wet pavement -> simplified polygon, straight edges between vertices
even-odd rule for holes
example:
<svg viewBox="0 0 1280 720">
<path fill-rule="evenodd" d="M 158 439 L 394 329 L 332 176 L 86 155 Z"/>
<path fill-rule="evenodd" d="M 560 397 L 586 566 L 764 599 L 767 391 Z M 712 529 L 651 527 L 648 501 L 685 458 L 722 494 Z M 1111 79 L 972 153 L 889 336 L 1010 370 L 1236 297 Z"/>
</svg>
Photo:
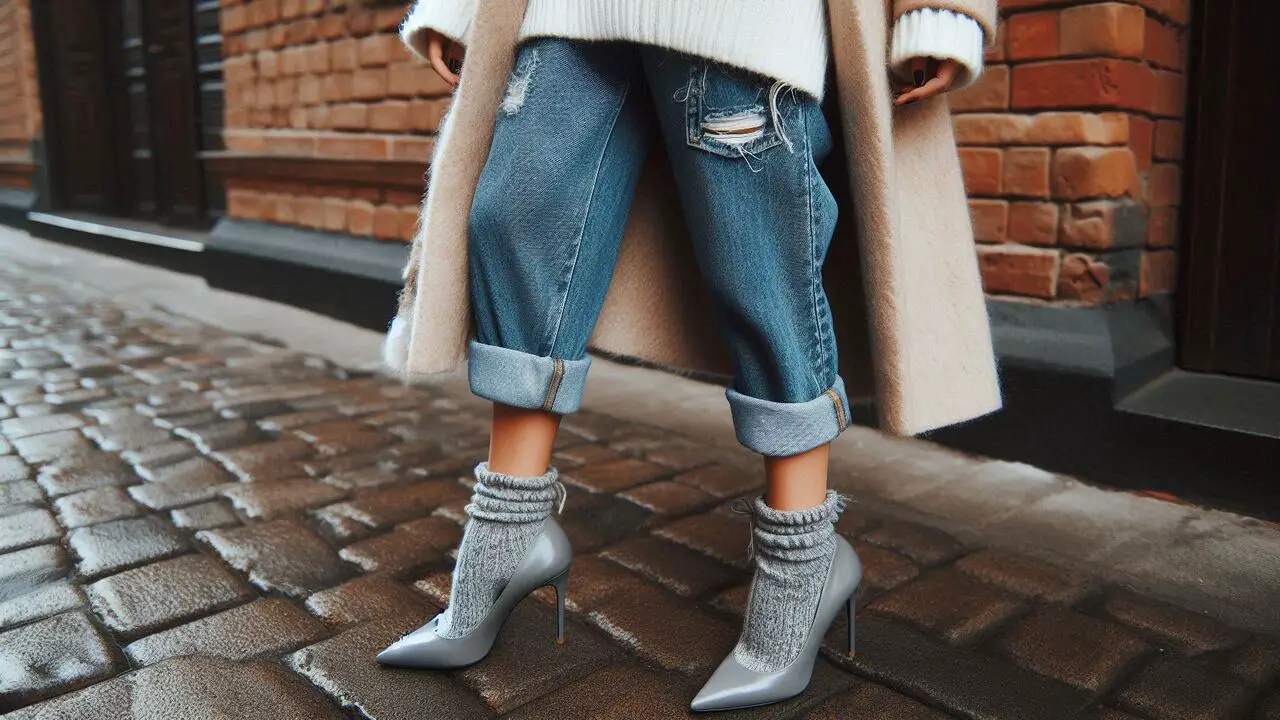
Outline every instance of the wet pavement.
<svg viewBox="0 0 1280 720">
<path fill-rule="evenodd" d="M 345 371 L 329 362 L 157 310 L 120 306 L 72 289 L 32 268 L 0 267 L 0 711 L 7 718 L 664 718 L 685 716 L 688 700 L 734 642 L 749 579 L 746 524 L 728 507 L 759 487 L 759 464 L 745 453 L 708 449 L 679 434 L 593 412 L 566 418 L 556 457 L 570 491 L 563 521 L 577 552 L 570 579 L 568 644 L 555 645 L 552 596 L 544 591 L 515 611 L 489 659 L 451 674 L 383 669 L 372 662 L 375 651 L 436 613 L 447 595 L 451 552 L 460 538 L 469 469 L 485 453 L 487 408 L 475 399 Z M 1239 718 L 1280 720 L 1280 641 L 1127 590 L 1087 572 L 1006 550 L 971 546 L 931 526 L 903 521 L 854 503 L 839 524 L 866 564 L 854 658 L 843 654 L 839 620 L 806 694 L 788 703 L 721 717 L 768 718 Z M 894 459 L 909 472 L 911 457 Z"/>
</svg>

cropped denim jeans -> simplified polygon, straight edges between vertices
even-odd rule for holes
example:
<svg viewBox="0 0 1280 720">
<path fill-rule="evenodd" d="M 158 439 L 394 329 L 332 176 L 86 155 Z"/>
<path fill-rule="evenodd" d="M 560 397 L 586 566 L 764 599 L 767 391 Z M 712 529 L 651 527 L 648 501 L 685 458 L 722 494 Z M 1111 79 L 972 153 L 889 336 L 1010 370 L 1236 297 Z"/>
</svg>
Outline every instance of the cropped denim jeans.
<svg viewBox="0 0 1280 720">
<path fill-rule="evenodd" d="M 535 39 L 522 45 L 498 117 L 490 153 L 470 211 L 470 283 L 477 335 L 470 348 L 470 385 L 476 395 L 511 406 L 568 414 L 579 409 L 590 362 L 585 349 L 602 307 L 619 252 L 628 211 L 650 142 L 652 122 L 659 123 L 702 275 L 733 364 L 734 380 L 726 392 L 739 442 L 769 457 L 797 454 L 829 442 L 845 429 L 849 412 L 821 271 L 835 226 L 837 205 L 816 167 L 833 147 L 829 129 L 817 101 L 749 74 L 659 48 L 622 43 L 589 43 L 558 39 Z"/>
</svg>

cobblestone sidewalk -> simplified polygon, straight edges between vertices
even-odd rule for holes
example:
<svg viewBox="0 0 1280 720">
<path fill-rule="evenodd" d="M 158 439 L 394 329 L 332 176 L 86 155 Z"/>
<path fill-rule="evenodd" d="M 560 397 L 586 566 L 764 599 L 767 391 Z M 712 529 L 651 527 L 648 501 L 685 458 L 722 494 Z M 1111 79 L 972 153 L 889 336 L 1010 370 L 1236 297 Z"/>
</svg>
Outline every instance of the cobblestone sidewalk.
<svg viewBox="0 0 1280 720">
<path fill-rule="evenodd" d="M 375 651 L 434 614 L 447 595 L 451 550 L 460 538 L 469 469 L 486 447 L 486 409 L 478 401 L 351 375 L 327 362 L 161 312 L 113 306 L 26 268 L 0 267 L 0 710 L 8 718 L 683 718 L 691 695 L 733 644 L 749 578 L 745 524 L 727 506 L 758 487 L 758 467 L 747 454 L 711 451 L 659 429 L 590 413 L 566 419 L 556 458 L 571 489 L 563 521 L 578 554 L 571 573 L 569 643 L 556 646 L 550 595 L 520 605 L 488 660 L 458 673 L 382 670 L 372 661 Z M 856 659 L 842 656 L 835 627 L 809 693 L 782 705 L 727 716 L 750 718 L 1242 718 L 1280 720 L 1280 639 L 1257 636 L 1029 557 L 965 546 L 939 530 L 878 516 L 855 504 L 839 524 L 866 564 Z"/>
</svg>

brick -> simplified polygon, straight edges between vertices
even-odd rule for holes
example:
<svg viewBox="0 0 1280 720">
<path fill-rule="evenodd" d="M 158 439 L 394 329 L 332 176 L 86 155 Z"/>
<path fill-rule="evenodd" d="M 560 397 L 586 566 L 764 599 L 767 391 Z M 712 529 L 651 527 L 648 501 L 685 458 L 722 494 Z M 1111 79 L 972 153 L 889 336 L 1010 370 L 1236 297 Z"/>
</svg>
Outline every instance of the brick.
<svg viewBox="0 0 1280 720">
<path fill-rule="evenodd" d="M 1021 602 L 1016 596 L 948 568 L 926 575 L 890 592 L 871 604 L 869 610 L 910 622 L 928 631 L 936 633 L 951 643 L 966 644 L 974 642 L 1011 617 L 1021 609 Z"/>
<path fill-rule="evenodd" d="M 635 487 L 619 494 L 623 498 L 635 503 L 655 513 L 672 516 L 684 515 L 704 508 L 714 503 L 715 499 L 710 495 L 693 487 L 672 481 L 661 481 Z"/>
<path fill-rule="evenodd" d="M 380 205 L 375 210 L 373 232 L 374 237 L 381 240 L 396 240 L 400 238 L 400 217 L 399 208 L 391 205 Z"/>
<path fill-rule="evenodd" d="M 19 480 L 0 484 L 0 515 L 16 512 L 28 507 L 43 503 L 45 498 L 38 484 L 29 480 Z"/>
<path fill-rule="evenodd" d="M 344 38 L 329 43 L 327 47 L 330 55 L 330 65 L 333 71 L 351 71 L 359 67 L 359 41 L 353 38 Z"/>
<path fill-rule="evenodd" d="M 58 539 L 62 533 L 54 516 L 47 509 L 31 509 L 0 517 L 0 553 L 12 551 Z"/>
<path fill-rule="evenodd" d="M 1255 687 L 1263 686 L 1280 676 L 1280 639 L 1273 636 L 1255 636 L 1243 646 L 1232 653 L 1225 667 L 1231 674 L 1248 684 Z"/>
<path fill-rule="evenodd" d="M 301 650 L 286 658 L 286 663 L 332 699 L 334 703 L 354 714 L 379 718 L 410 718 L 423 716 L 425 698 L 429 698 L 430 714 L 440 718 L 476 719 L 490 717 L 491 713 L 475 695 L 462 686 L 448 673 L 389 670 L 377 664 L 374 658 L 377 653 L 427 620 L 426 614 L 415 613 L 366 623 L 320 643 Z"/>
<path fill-rule="evenodd" d="M 1003 110 L 1009 108 L 1010 96 L 1010 73 L 1008 65 L 993 65 L 986 68 L 983 73 L 975 83 L 954 93 L 949 93 L 948 97 L 952 110 L 958 112 Z"/>
<path fill-rule="evenodd" d="M 270 519 L 298 511 L 322 506 L 344 498 L 346 494 L 343 490 L 311 479 L 298 479 L 265 483 L 232 484 L 220 492 L 232 502 L 238 512 L 252 519 Z"/>
<path fill-rule="evenodd" d="M 1094 305 L 1104 300 L 1110 283 L 1110 269 L 1104 262 L 1079 253 L 1065 255 L 1062 259 L 1057 289 L 1058 299 L 1078 301 Z"/>
<path fill-rule="evenodd" d="M 369 106 L 361 103 L 347 103 L 329 107 L 329 126 L 338 130 L 365 130 L 369 124 Z"/>
<path fill-rule="evenodd" d="M 1059 220 L 1059 207 L 1052 203 L 1024 202 L 1014 202 L 1009 205 L 1007 239 L 1017 242 L 1035 245 L 1054 245 L 1057 239 Z"/>
<path fill-rule="evenodd" d="M 978 199 L 969 199 L 969 205 L 970 215 L 974 230 L 975 239 L 979 242 L 995 243 L 1004 242 L 1007 236 L 1009 209 L 1009 202 L 1002 200 Z"/>
<path fill-rule="evenodd" d="M 1153 295 L 1171 293 L 1175 287 L 1177 267 L 1177 253 L 1172 251 L 1159 251 L 1157 252 L 1143 252 L 1141 260 L 1139 291 L 1140 297 L 1149 297 Z"/>
<path fill-rule="evenodd" d="M 330 231 L 342 231 L 346 229 L 347 225 L 347 213 L 348 201 L 340 198 L 326 198 L 323 200 L 324 212 L 324 229 Z"/>
<path fill-rule="evenodd" d="M 663 586 L 680 595 L 695 598 L 711 594 L 744 579 L 741 574 L 690 549 L 654 537 L 641 537 L 627 540 L 604 550 L 600 555 L 615 562 L 643 577 Z"/>
<path fill-rule="evenodd" d="M 238 607 L 137 640 L 127 646 L 125 651 L 135 665 L 150 665 L 172 657 L 187 655 L 214 656 L 236 661 L 244 661 L 262 658 L 274 658 L 325 638 L 330 634 L 324 625 L 288 601 L 280 598 L 270 598 Z"/>
<path fill-rule="evenodd" d="M 75 429 L 81 427 L 85 424 L 82 418 L 75 415 L 67 414 L 55 414 L 26 418 L 12 418 L 0 421 L 0 433 L 12 440 L 17 440 L 44 434 Z"/>
<path fill-rule="evenodd" d="M 91 604 L 106 626 L 126 640 L 139 637 L 186 620 L 248 601 L 254 597 L 252 589 L 238 577 L 221 567 L 214 559 L 201 555 L 188 555 L 122 572 L 87 586 L 86 591 Z"/>
<path fill-rule="evenodd" d="M 1179 25 L 1186 25 L 1190 20 L 1191 5 L 1189 0 L 1137 0 L 1138 4 Z"/>
<path fill-rule="evenodd" d="M 265 591 L 278 591 L 296 597 L 303 597 L 341 581 L 346 571 L 336 553 L 315 534 L 295 521 L 284 519 L 244 527 L 202 531 L 196 537 L 209 545 L 232 567 L 247 574 L 251 583 Z"/>
<path fill-rule="evenodd" d="M 461 539 L 461 530 L 456 523 L 445 518 L 433 516 L 398 527 L 395 531 L 355 543 L 344 548 L 339 553 L 341 558 L 366 572 L 390 573 L 400 577 L 411 574 L 442 560 L 446 552 L 456 547 Z"/>
<path fill-rule="evenodd" d="M 1182 118 L 1186 112 L 1186 77 L 1180 73 L 1158 70 L 1155 73 L 1153 90 L 1152 111 L 1155 115 L 1163 117 Z"/>
<path fill-rule="evenodd" d="M 317 145 L 317 152 L 319 156 L 343 159 L 386 159 L 389 151 L 389 141 L 386 137 L 374 136 L 357 136 L 327 135 L 319 138 Z"/>
<path fill-rule="evenodd" d="M 1176 208 L 1166 207 L 1164 208 L 1152 208 L 1150 212 L 1149 231 L 1147 242 L 1151 248 L 1170 248 L 1175 246 L 1177 238 L 1178 222 L 1178 212 Z"/>
<path fill-rule="evenodd" d="M 352 97 L 361 100 L 378 100 L 387 96 L 388 71 L 384 68 L 363 68 L 354 71 L 352 83 Z"/>
<path fill-rule="evenodd" d="M 96 628 L 85 612 L 69 612 L 0 634 L 0 708 L 8 710 L 34 703 L 51 696 L 72 691 L 110 677 L 125 668 L 119 653 L 112 641 Z"/>
<path fill-rule="evenodd" d="M 1053 11 L 1020 13 L 1007 18 L 1007 57 L 1011 60 L 1020 61 L 1035 60 L 1056 57 L 1059 53 L 1060 39 L 1059 12 Z"/>
<path fill-rule="evenodd" d="M 167 520 L 156 516 L 148 516 L 141 518 L 119 520 L 73 530 L 67 536 L 68 545 L 80 558 L 79 573 L 89 579 L 123 570 L 127 568 L 179 554 L 189 547 L 187 540 L 175 530 Z"/>
<path fill-rule="evenodd" d="M 1136 166 L 1139 171 L 1146 171 L 1151 168 L 1153 153 L 1154 123 L 1147 118 L 1134 115 L 1129 118 L 1130 134 L 1129 146 L 1134 155 Z"/>
<path fill-rule="evenodd" d="M 228 210 L 231 217 L 243 219 L 256 220 L 261 219 L 264 210 L 260 194 L 254 191 L 246 190 L 229 190 L 227 194 Z"/>
<path fill-rule="evenodd" d="M 854 690 L 832 696 L 804 716 L 807 720 L 878 720 L 884 718 L 898 718 L 916 720 L 944 720 L 950 716 L 927 707 L 905 696 L 879 685 L 868 683 L 858 683 Z"/>
<path fill-rule="evenodd" d="M 376 103 L 369 106 L 368 119 L 368 129 L 379 132 L 398 133 L 406 132 L 410 129 L 409 112 L 409 104 L 404 101 L 393 100 Z"/>
<path fill-rule="evenodd" d="M 951 716 L 999 718 L 1034 718 L 1046 720 L 1062 720 L 1079 717 L 1082 710 L 1092 702 L 1092 696 L 1069 686 L 1020 668 L 998 657 L 953 646 L 925 636 L 907 627 L 880 617 L 869 615 L 858 619 L 856 657 L 846 657 L 844 646 L 845 621 L 840 617 L 830 630 L 823 651 L 839 664 L 866 678 L 892 686 L 935 707 L 945 707 Z"/>
<path fill-rule="evenodd" d="M 1050 190 L 1049 185 L 1050 150 L 1046 148 L 1010 148 L 1004 152 L 1003 167 L 1003 192 L 1009 195 L 1027 197 L 1048 198 Z"/>
<path fill-rule="evenodd" d="M 957 143 L 961 145 L 1004 145 L 1020 143 L 1032 122 L 1031 116 L 996 113 L 968 113 L 955 115 L 952 120 Z"/>
<path fill-rule="evenodd" d="M 1194 655 L 1231 648 L 1239 645 L 1246 638 L 1243 634 L 1205 616 L 1127 593 L 1113 593 L 1106 598 L 1102 608 L 1107 616 L 1135 628 L 1150 637 L 1162 647 L 1166 647 L 1187 655 Z"/>
<path fill-rule="evenodd" d="M 402 44 L 398 36 L 391 34 L 381 34 L 363 38 L 358 41 L 358 60 L 360 65 L 366 67 L 377 67 L 386 66 L 391 60 L 395 51 L 395 47 Z"/>
<path fill-rule="evenodd" d="M 965 186 L 969 195 L 998 195 L 1002 192 L 1003 170 L 1003 151 L 995 148 L 959 148 L 959 154 Z"/>
<path fill-rule="evenodd" d="M 411 242 L 415 239 L 418 229 L 419 208 L 416 205 L 403 207 L 399 208 L 399 239 L 407 242 Z"/>
<path fill-rule="evenodd" d="M 408 588 L 383 575 L 373 575 L 359 578 L 338 586 L 312 595 L 305 603 L 309 611 L 332 625 L 345 626 L 385 617 L 399 617 L 425 614 L 428 608 L 422 597 Z"/>
<path fill-rule="evenodd" d="M 144 513 L 145 509 L 131 500 L 125 492 L 117 487 L 105 487 L 85 491 L 61 498 L 53 504 L 63 526 L 70 528 L 82 527 L 108 521 L 137 516 Z"/>
<path fill-rule="evenodd" d="M 620 663 L 605 667 L 579 681 L 568 684 L 503 716 L 510 720 L 537 720 L 550 717 L 585 718 L 631 718 L 640 717 L 671 718 L 685 716 L 688 712 L 689 701 L 696 689 L 669 673 L 660 673 L 638 665 Z M 818 686 L 823 675 L 821 664 L 814 685 Z M 817 686 L 811 692 L 819 691 Z"/>
<path fill-rule="evenodd" d="M 304 72 L 311 74 L 321 74 L 329 72 L 331 68 L 331 53 L 327 43 L 322 42 L 306 46 L 306 59 Z"/>
<path fill-rule="evenodd" d="M 1152 649 L 1138 637 L 1118 625 L 1091 618 L 1061 607 L 1046 606 L 1012 626 L 996 643 L 997 650 L 1020 666 L 1092 693 L 1105 693 Z"/>
<path fill-rule="evenodd" d="M 0 629 L 7 629 L 85 606 L 86 600 L 81 590 L 73 583 L 65 580 L 38 585 L 30 591 L 0 602 Z"/>
<path fill-rule="evenodd" d="M 345 14 L 333 13 L 329 13 L 319 19 L 319 34 L 326 39 L 333 39 L 340 38 L 346 35 Z"/>
<path fill-rule="evenodd" d="M 435 132 L 439 130 L 448 111 L 451 106 L 451 98 L 430 100 L 418 99 L 410 101 L 409 113 L 411 129 L 417 132 Z"/>
<path fill-rule="evenodd" d="M 326 507 L 315 513 L 318 518 L 334 527 L 339 525 L 339 520 L 348 521 L 368 530 L 386 529 L 396 524 L 422 517 L 444 504 L 466 500 L 470 494 L 461 484 L 448 480 L 439 480 L 363 495 L 354 500 Z"/>
<path fill-rule="evenodd" d="M 0 483 L 10 483 L 25 479 L 31 476 L 31 469 L 18 457 L 6 456 L 0 458 Z"/>
<path fill-rule="evenodd" d="M 1183 152 L 1183 122 L 1168 120 L 1158 120 L 1155 126 L 1153 154 L 1156 160 L 1176 160 L 1181 159 Z"/>
<path fill-rule="evenodd" d="M 1180 165 L 1173 163 L 1161 163 L 1153 166 L 1150 173 L 1147 197 L 1149 204 L 1154 207 L 1175 206 L 1180 203 L 1181 187 L 1181 178 Z"/>
<path fill-rule="evenodd" d="M 562 474 L 562 481 L 593 492 L 616 492 L 659 478 L 669 472 L 665 467 L 644 461 L 627 458 L 578 468 Z"/>
<path fill-rule="evenodd" d="M 493 712 L 503 713 L 545 694 L 547 689 L 564 686 L 587 676 L 599 668 L 621 659 L 621 652 L 589 630 L 573 620 L 567 623 L 566 637 L 571 646 L 559 646 L 554 641 L 555 618 L 551 609 L 545 606 L 525 603 L 518 606 L 511 614 L 503 629 L 525 641 L 516 643 L 498 643 L 484 661 L 456 674 L 457 679 L 478 695 Z"/>
<path fill-rule="evenodd" d="M 1054 155 L 1051 174 L 1054 196 L 1063 199 L 1076 200 L 1100 197 L 1124 197 L 1135 193 L 1137 181 L 1135 160 L 1132 152 L 1126 148 L 1081 147 L 1060 149 Z"/>
<path fill-rule="evenodd" d="M 1146 14 L 1140 7 L 1116 2 L 1104 2 L 1066 8 L 1061 12 L 1061 50 L 1063 55 L 1103 56 L 1142 59 L 1144 50 L 1144 33 Z"/>
<path fill-rule="evenodd" d="M 322 80 L 319 76 L 309 74 L 298 78 L 298 83 L 296 101 L 305 105 L 313 105 L 320 102 L 324 99 L 324 85 Z M 325 127 L 325 125 L 313 123 L 309 117 L 309 126 L 314 127 Z"/>
<path fill-rule="evenodd" d="M 714 615 L 710 615 L 691 602 L 652 586 L 643 585 L 626 592 L 607 597 L 589 615 L 590 621 L 611 637 L 645 659 L 667 669 L 690 673 L 702 672 L 717 665 L 733 646 L 737 634 L 734 628 Z"/>
<path fill-rule="evenodd" d="M 354 74 L 350 72 L 332 72 L 322 77 L 322 99 L 328 103 L 345 102 L 350 101 L 354 96 Z"/>
<path fill-rule="evenodd" d="M 205 530 L 237 524 L 239 520 L 232 510 L 224 502 L 212 501 L 188 507 L 173 509 L 170 514 L 171 519 L 176 527 L 188 530 Z"/>
<path fill-rule="evenodd" d="M 1058 252 L 1006 245 L 1002 246 L 979 246 L 979 260 L 984 286 L 987 292 L 1023 295 L 1046 298 L 1052 298 L 1056 288 L 1059 265 Z"/>
<path fill-rule="evenodd" d="M 298 76 L 308 71 L 310 47 L 288 47 L 280 52 L 280 73 L 287 76 Z"/>
<path fill-rule="evenodd" d="M 1160 658 L 1142 670 L 1116 696 L 1119 707 L 1144 717 L 1158 717 L 1173 720 L 1222 720 L 1242 716 L 1252 694 L 1244 685 L 1200 668 L 1180 659 Z"/>
<path fill-rule="evenodd" d="M 202 452 L 207 453 L 253 443 L 262 439 L 253 424 L 244 420 L 233 419 L 204 424 L 194 427 L 179 427 L 173 433 L 190 441 Z M 292 221 L 293 217 L 292 199 L 282 195 L 276 210 L 278 220 L 282 222 Z M 289 213 L 287 217 L 281 213 L 286 207 Z"/>
<path fill-rule="evenodd" d="M 1062 217 L 1061 234 L 1062 244 L 1068 247 L 1101 250 L 1109 249 L 1116 244 L 1115 230 L 1116 204 L 1110 201 L 1097 201 L 1066 205 Z"/>
<path fill-rule="evenodd" d="M 860 593 L 864 598 L 872 594 L 868 590 L 884 591 L 890 590 L 916 578 L 919 574 L 919 568 L 907 558 L 885 549 L 863 542 L 855 541 L 853 545 L 862 563 L 863 575 Z"/>
<path fill-rule="evenodd" d="M 280 74 L 281 66 L 279 54 L 275 51 L 271 50 L 262 50 L 254 55 L 254 62 L 257 74 L 260 78 L 275 78 Z"/>
<path fill-rule="evenodd" d="M 1083 108 L 1107 108 L 1148 111 L 1152 106 L 1155 81 L 1154 71 L 1142 64 L 1116 59 L 1089 59 L 1031 63 L 1015 67 L 1012 74 L 1012 107 L 1021 110 Z"/>
<path fill-rule="evenodd" d="M 1155 67 L 1173 70 L 1183 70 L 1185 66 L 1185 30 L 1161 22 L 1158 18 L 1149 16 L 1145 23 L 1145 39 L 1144 58 Z"/>
<path fill-rule="evenodd" d="M 678 520 L 655 530 L 653 534 L 685 546 L 728 564 L 745 569 L 748 564 L 746 545 L 750 535 L 746 522 L 720 514 L 706 514 Z"/>
</svg>

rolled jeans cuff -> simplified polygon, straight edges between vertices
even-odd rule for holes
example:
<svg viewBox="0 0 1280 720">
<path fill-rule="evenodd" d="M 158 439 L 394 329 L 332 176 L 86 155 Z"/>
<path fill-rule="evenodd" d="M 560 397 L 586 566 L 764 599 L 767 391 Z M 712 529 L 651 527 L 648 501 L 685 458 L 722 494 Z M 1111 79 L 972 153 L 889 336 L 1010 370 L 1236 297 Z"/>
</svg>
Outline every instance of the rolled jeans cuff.
<svg viewBox="0 0 1280 720">
<path fill-rule="evenodd" d="M 738 441 L 748 449 L 766 456 L 783 457 L 801 453 L 830 442 L 847 428 L 849 415 L 849 405 L 843 380 L 837 375 L 833 386 L 812 400 L 794 403 L 773 402 L 745 395 L 730 388 L 726 389 Z"/>
<path fill-rule="evenodd" d="M 591 358 L 571 360 L 539 356 L 524 352 L 482 343 L 472 340 L 470 346 L 468 373 L 470 388 L 473 394 L 500 404 L 527 409 L 538 409 L 558 414 L 575 413 L 580 407 Z"/>
</svg>

